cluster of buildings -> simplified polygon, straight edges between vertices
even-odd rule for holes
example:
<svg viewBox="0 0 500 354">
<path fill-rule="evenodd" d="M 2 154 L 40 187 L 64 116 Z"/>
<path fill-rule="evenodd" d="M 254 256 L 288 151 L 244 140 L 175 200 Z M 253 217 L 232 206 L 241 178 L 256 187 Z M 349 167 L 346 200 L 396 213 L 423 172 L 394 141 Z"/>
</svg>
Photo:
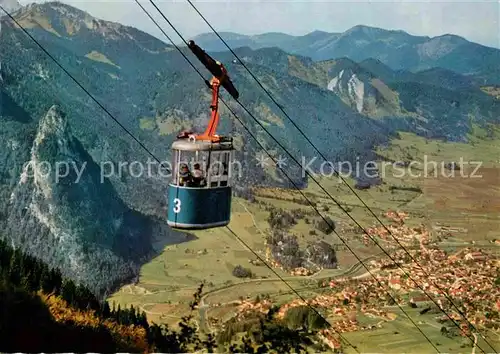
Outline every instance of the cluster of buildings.
<svg viewBox="0 0 500 354">
<path fill-rule="evenodd" d="M 265 260 L 268 265 L 275 269 L 279 269 L 284 272 L 286 272 L 292 276 L 309 276 L 315 273 L 315 270 L 302 267 L 299 267 L 291 269 L 286 269 L 284 266 L 274 259 L 271 248 L 267 245 L 267 241 L 266 243 Z M 316 270 L 317 272 L 319 269 Z"/>
<path fill-rule="evenodd" d="M 268 300 L 255 301 L 247 300 L 243 300 L 238 306 L 238 317 L 241 317 L 250 312 L 259 312 L 263 314 L 267 314 L 272 305 L 272 303 Z"/>
<path fill-rule="evenodd" d="M 394 211 L 389 210 L 383 215 L 387 218 L 397 223 L 401 223 L 409 217 L 409 214 L 404 212 Z"/>
<path fill-rule="evenodd" d="M 377 273 L 376 278 L 383 285 L 382 289 L 376 280 L 369 278 L 351 285 L 344 282 L 332 281 L 329 285 L 335 293 L 319 296 L 312 302 L 327 308 L 332 316 L 344 318 L 334 323 L 335 329 L 330 333 L 330 337 L 335 337 L 335 330 L 340 332 L 372 329 L 361 326 L 354 321 L 348 321 L 349 315 L 355 307 L 361 314 L 371 314 L 389 321 L 392 315 L 383 309 L 388 303 L 387 286 L 391 289 L 392 295 L 399 304 L 407 305 L 406 295 L 412 295 L 409 301 L 414 303 L 431 301 L 425 293 L 429 295 L 448 316 L 443 314 L 441 321 L 447 321 L 449 316 L 461 326 L 461 335 L 471 335 L 467 322 L 442 292 L 446 291 L 448 296 L 473 325 L 479 329 L 487 328 L 500 334 L 500 285 L 495 283 L 499 277 L 500 260 L 497 256 L 473 249 L 466 249 L 449 256 L 440 250 L 425 248 L 411 253 L 418 262 L 402 262 L 405 272 L 392 268 Z M 391 260 L 374 262 L 374 267 L 381 267 L 393 264 Z M 397 259 L 406 259 L 406 254 L 401 252 L 393 257 Z M 361 306 L 354 305 L 361 300 Z M 415 281 L 411 280 L 406 274 L 410 275 Z"/>
<path fill-rule="evenodd" d="M 303 267 L 300 267 L 293 269 L 290 271 L 290 275 L 295 276 L 308 276 L 314 274 L 314 271 L 311 270 Z"/>
<path fill-rule="evenodd" d="M 367 228 L 368 235 L 364 234 L 363 239 L 364 244 L 368 246 L 372 244 L 371 238 L 378 238 L 388 242 L 392 249 L 396 249 L 400 247 L 394 240 L 394 237 L 400 243 L 406 247 L 418 246 L 420 242 L 428 243 L 430 238 L 430 232 L 422 226 L 412 228 L 402 223 L 400 224 Z"/>
<path fill-rule="evenodd" d="M 429 295 L 439 307 L 462 326 L 462 335 L 468 334 L 469 330 L 462 316 L 448 300 L 449 297 L 474 326 L 500 332 L 500 257 L 478 249 L 466 248 L 454 254 L 449 254 L 431 245 L 431 233 L 424 227 L 410 228 L 403 223 L 410 216 L 406 213 L 389 211 L 384 215 L 395 222 L 388 227 L 392 234 L 404 245 L 410 243 L 413 247 L 402 250 L 399 246 L 395 246 L 390 258 L 383 258 L 369 263 L 376 278 L 370 277 L 363 279 L 338 278 L 323 282 L 322 287 L 330 287 L 330 292 L 308 300 L 309 305 L 324 309 L 329 321 L 335 328 L 321 331 L 319 337 L 332 348 L 339 348 L 340 344 L 337 332 L 368 330 L 379 327 L 381 322 L 393 320 L 393 314 L 389 310 L 388 305 L 395 305 L 390 296 L 399 304 L 408 306 L 408 303 L 430 302 Z M 265 313 L 270 307 L 270 302 L 260 302 L 244 301 L 239 307 L 240 311 L 245 312 L 250 310 Z M 374 228 L 367 229 L 370 235 L 395 242 L 384 227 Z M 282 306 L 276 316 L 283 318 L 291 307 L 307 305 L 303 300 L 295 300 Z M 356 314 L 362 314 L 381 319 L 378 325 L 363 325 L 357 321 Z M 296 270 L 299 275 L 308 275 L 307 272 Z M 443 314 L 441 320 L 445 321 L 449 317 Z"/>
</svg>

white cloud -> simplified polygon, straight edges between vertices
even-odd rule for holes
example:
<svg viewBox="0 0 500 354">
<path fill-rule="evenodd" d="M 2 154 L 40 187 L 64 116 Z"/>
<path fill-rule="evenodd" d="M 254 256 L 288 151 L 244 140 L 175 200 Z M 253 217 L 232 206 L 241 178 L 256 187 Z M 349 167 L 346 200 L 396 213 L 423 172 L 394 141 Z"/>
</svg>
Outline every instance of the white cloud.
<svg viewBox="0 0 500 354">
<path fill-rule="evenodd" d="M 276 1 L 264 0 L 244 1 L 238 0 L 214 1 L 193 1 L 200 11 L 218 31 L 227 31 L 252 34 L 274 31 L 298 35 L 317 30 L 333 32 L 341 32 L 357 24 L 361 24 L 391 29 L 402 29 L 412 34 L 434 36 L 449 33 L 460 35 L 472 41 L 491 46 L 500 47 L 500 5 L 498 1 L 469 1 L 451 0 L 438 2 L 434 1 L 317 1 L 310 0 L 296 1 Z M 97 17 L 133 26 L 151 33 L 164 40 L 161 33 L 133 0 L 65 0 L 64 2 L 86 11 Z M 202 32 L 211 32 L 209 28 L 185 0 L 156 0 L 157 5 L 185 37 L 191 37 Z M 148 0 L 140 0 L 141 4 L 150 12 L 169 35 L 173 33 L 166 22 L 156 11 Z M 25 0 L 23 4 L 30 2 Z"/>
</svg>

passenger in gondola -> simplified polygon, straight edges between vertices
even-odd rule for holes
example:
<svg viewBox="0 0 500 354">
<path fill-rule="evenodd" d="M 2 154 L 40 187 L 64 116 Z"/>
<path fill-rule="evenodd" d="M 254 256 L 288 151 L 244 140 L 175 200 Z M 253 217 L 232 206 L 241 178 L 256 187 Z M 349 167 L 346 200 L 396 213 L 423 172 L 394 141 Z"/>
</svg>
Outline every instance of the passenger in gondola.
<svg viewBox="0 0 500 354">
<path fill-rule="evenodd" d="M 191 172 L 190 172 L 188 167 L 187 164 L 181 164 L 180 166 L 179 179 L 179 185 L 182 186 L 189 186 L 192 184 L 192 180 L 193 180 Z"/>
<path fill-rule="evenodd" d="M 206 181 L 204 177 L 203 171 L 200 169 L 200 165 L 199 163 L 195 163 L 194 166 L 193 173 L 192 171 L 194 186 L 200 187 L 198 186 L 205 186 Z"/>
</svg>

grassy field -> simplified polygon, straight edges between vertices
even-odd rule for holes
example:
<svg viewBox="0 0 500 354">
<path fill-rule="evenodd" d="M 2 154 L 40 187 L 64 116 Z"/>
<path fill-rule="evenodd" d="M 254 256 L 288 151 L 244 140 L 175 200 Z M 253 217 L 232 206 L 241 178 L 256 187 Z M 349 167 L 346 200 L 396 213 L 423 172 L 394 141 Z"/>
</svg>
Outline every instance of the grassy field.
<svg viewBox="0 0 500 354">
<path fill-rule="evenodd" d="M 423 194 L 405 205 L 404 210 L 418 214 L 423 214 L 422 220 L 429 226 L 443 225 L 463 229 L 456 237 L 468 241 L 489 241 L 500 238 L 500 146 L 499 131 L 495 130 L 495 141 L 474 138 L 470 144 L 446 143 L 426 140 L 409 134 L 402 134 L 401 140 L 394 141 L 391 146 L 380 154 L 390 159 L 396 159 L 404 154 L 411 154 L 414 160 L 423 162 L 426 157 L 430 167 L 426 176 L 423 167 L 415 172 L 425 176 L 417 178 L 402 178 L 398 181 L 389 177 L 385 179 L 388 183 L 398 183 L 419 186 Z M 468 162 L 463 171 L 449 171 L 441 167 L 441 162 L 461 161 Z M 437 171 L 432 170 L 432 161 L 438 162 Z M 476 135 L 483 136 L 485 132 L 477 131 Z M 389 176 L 393 175 L 389 167 Z"/>
<path fill-rule="evenodd" d="M 402 133 L 399 139 L 393 140 L 390 145 L 376 150 L 381 158 L 378 163 L 381 167 L 384 160 L 410 160 L 422 162 L 403 173 L 401 168 L 387 163 L 381 171 L 384 183 L 368 190 L 355 191 L 385 224 L 390 222 L 381 215 L 388 210 L 398 210 L 410 213 L 409 225 L 423 224 L 432 229 L 439 226 L 447 226 L 457 229 L 450 238 L 459 246 L 474 241 L 476 245 L 494 247 L 491 241 L 500 237 L 500 133 L 495 129 L 494 141 L 485 139 L 484 131 L 476 131 L 471 143 L 466 144 L 429 141 L 411 134 Z M 185 243 L 166 247 L 161 255 L 142 268 L 138 284 L 125 287 L 108 299 L 124 305 L 131 304 L 143 306 L 152 321 L 176 324 L 200 282 L 206 281 L 204 305 L 223 304 L 217 308 L 206 308 L 205 317 L 228 317 L 234 313 L 233 301 L 267 294 L 279 302 L 289 301 L 297 296 L 265 266 L 250 264 L 258 258 L 225 228 L 193 232 L 197 239 Z M 349 340 L 358 344 L 361 351 L 400 352 L 402 348 L 416 352 L 428 351 L 425 343 L 409 321 L 400 316 L 396 321 L 384 323 L 383 328 L 368 332 L 348 333 Z M 269 212 L 261 205 L 234 198 L 232 220 L 229 226 L 244 242 L 261 256 L 265 257 L 265 236 L 270 232 L 267 220 Z M 304 191 L 309 198 L 317 203 L 322 214 L 335 220 L 340 235 L 361 259 L 381 252 L 375 246 L 367 247 L 360 241 L 361 233 L 355 230 L 353 221 L 311 181 L 309 187 Z M 318 177 L 320 184 L 364 227 L 379 226 L 373 216 L 341 181 L 336 178 Z M 347 249 L 338 250 L 339 269 L 322 271 L 310 277 L 293 277 L 279 269 L 275 269 L 293 288 L 302 289 L 301 294 L 312 295 L 306 285 L 306 280 L 316 280 L 341 274 L 358 261 Z M 302 196 L 294 190 L 272 190 L 260 189 L 257 199 L 263 203 L 288 210 L 301 209 L 315 212 L 311 207 L 296 202 Z M 291 229 L 302 245 L 321 236 L 330 243 L 342 245 L 342 241 L 334 235 L 310 235 L 311 225 L 301 220 Z M 460 161 L 461 156 L 464 161 L 481 161 L 483 165 L 475 172 L 476 178 L 470 178 L 474 165 L 464 169 L 463 178 L 457 170 L 454 177 L 445 177 L 450 171 L 440 166 L 442 162 Z M 457 347 L 457 342 L 448 340 L 432 324 L 425 324 L 425 331 L 432 332 L 442 351 L 459 352 L 471 350 Z M 236 264 L 249 268 L 255 274 L 255 278 L 244 280 L 234 277 L 231 272 Z M 438 162 L 436 177 L 432 166 L 423 168 L 425 161 Z M 387 341 L 387 335 L 397 332 L 398 340 Z M 308 215 L 310 223 L 320 219 L 317 215 Z M 364 269 L 360 266 L 356 274 L 364 273 Z M 347 182 L 353 187 L 354 181 L 348 178 Z"/>
<path fill-rule="evenodd" d="M 125 286 L 108 300 L 122 305 L 167 304 L 185 308 L 196 288 L 201 282 L 206 281 L 204 301 L 208 304 L 229 302 L 241 298 L 253 298 L 259 295 L 267 294 L 280 295 L 280 292 L 290 292 L 289 288 L 281 281 L 263 264 L 258 266 L 251 264 L 250 260 L 257 260 L 256 256 L 249 250 L 225 228 L 193 232 L 197 238 L 193 241 L 166 247 L 162 254 L 143 267 L 138 284 Z M 266 220 L 268 213 L 259 206 L 240 199 L 234 198 L 232 220 L 229 226 L 239 237 L 245 243 L 265 259 L 264 237 L 270 231 Z M 339 252 L 339 269 L 323 270 L 320 274 L 310 277 L 314 279 L 339 275 L 357 262 L 355 258 L 346 252 Z M 242 280 L 231 275 L 233 268 L 238 264 L 250 269 L 256 275 L 254 279 Z M 294 289 L 304 287 L 303 282 L 307 277 L 294 277 L 278 269 L 274 269 L 280 276 L 285 278 Z M 303 242 L 318 237 L 308 234 L 309 226 L 302 222 L 292 228 L 293 232 L 304 236 Z M 360 249 L 355 252 L 363 258 L 378 252 L 359 244 Z M 174 317 L 161 318 L 161 322 L 173 324 L 179 320 Z M 288 208 L 299 208 L 299 204 L 288 203 Z M 328 235 L 325 239 L 331 242 L 338 242 Z M 152 315 L 151 318 L 158 322 L 158 315 Z"/>
<path fill-rule="evenodd" d="M 370 330 L 346 333 L 344 335 L 349 342 L 356 346 L 358 351 L 362 353 L 372 352 L 387 353 L 399 353 L 403 352 L 422 353 L 430 353 L 436 351 L 419 330 L 411 323 L 406 315 L 398 308 L 394 307 L 392 312 L 396 314 L 395 319 L 391 321 L 388 320 L 384 321 L 371 318 L 364 318 L 358 316 L 359 323 L 374 324 L 381 323 L 382 328 L 378 328 Z M 420 309 L 404 308 L 405 312 L 417 325 L 420 329 L 435 346 L 440 352 L 449 353 L 471 353 L 473 344 L 468 338 L 455 337 L 450 338 L 441 334 L 440 330 L 442 325 L 433 318 L 437 315 L 429 314 L 419 315 Z M 500 342 L 498 337 L 494 336 L 489 336 L 486 340 L 496 348 L 500 347 Z M 478 338 L 478 346 L 487 352 L 491 352 L 491 348 L 485 343 L 483 339 Z M 355 353 L 356 351 L 352 348 L 346 348 L 345 353 Z M 478 348 L 475 348 L 477 353 L 483 352 Z"/>
</svg>

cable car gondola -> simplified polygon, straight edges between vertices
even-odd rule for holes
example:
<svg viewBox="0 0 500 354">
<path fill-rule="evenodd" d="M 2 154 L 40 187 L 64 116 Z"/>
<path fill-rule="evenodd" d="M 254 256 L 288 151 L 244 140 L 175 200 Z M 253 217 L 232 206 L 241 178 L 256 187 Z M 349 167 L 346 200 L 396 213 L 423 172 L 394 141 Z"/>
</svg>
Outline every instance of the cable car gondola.
<svg viewBox="0 0 500 354">
<path fill-rule="evenodd" d="M 215 134 L 219 119 L 218 104 L 220 86 L 224 87 L 233 98 L 238 99 L 239 95 L 231 81 L 224 66 L 212 58 L 191 40 L 187 45 L 195 55 L 213 75 L 211 81 L 207 83 L 212 92 L 211 113 L 211 119 L 204 133 L 200 135 L 189 132 L 181 132 L 172 145 L 173 169 L 173 178 L 168 187 L 167 205 L 168 205 L 167 221 L 170 226 L 177 229 L 206 229 L 224 226 L 230 223 L 232 190 L 231 186 L 231 168 L 234 156 L 233 138 L 220 136 Z"/>
</svg>

